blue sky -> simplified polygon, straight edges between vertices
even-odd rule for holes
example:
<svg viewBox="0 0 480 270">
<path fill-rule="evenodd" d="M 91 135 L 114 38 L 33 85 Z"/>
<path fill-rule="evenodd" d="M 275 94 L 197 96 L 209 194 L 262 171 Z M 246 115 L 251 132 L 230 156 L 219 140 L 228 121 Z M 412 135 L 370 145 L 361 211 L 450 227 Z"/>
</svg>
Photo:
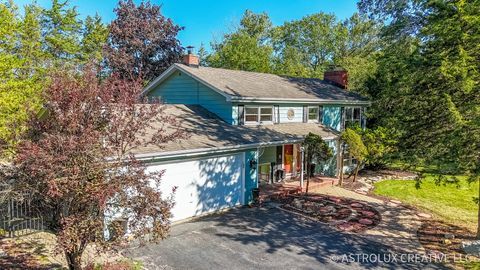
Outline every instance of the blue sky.
<svg viewBox="0 0 480 270">
<path fill-rule="evenodd" d="M 274 25 L 279 25 L 286 21 L 298 19 L 304 16 L 322 11 L 335 14 L 338 18 L 343 19 L 352 15 L 357 9 L 355 0 L 215 0 L 151 0 L 152 3 L 162 5 L 163 14 L 168 17 L 172 18 L 175 23 L 185 27 L 179 34 L 179 38 L 183 46 L 192 45 L 198 48 L 202 42 L 208 47 L 213 38 L 219 40 L 224 32 L 228 32 L 240 19 L 245 10 L 249 9 L 255 12 L 267 12 L 272 20 Z M 71 5 L 76 6 L 82 18 L 83 17 L 97 13 L 101 15 L 105 22 L 111 21 L 114 17 L 113 10 L 118 0 L 70 0 Z M 45 7 L 50 7 L 50 0 L 37 0 L 37 3 Z M 21 6 L 32 2 L 28 0 L 14 0 L 17 5 Z M 138 3 L 141 0 L 134 0 Z"/>
</svg>

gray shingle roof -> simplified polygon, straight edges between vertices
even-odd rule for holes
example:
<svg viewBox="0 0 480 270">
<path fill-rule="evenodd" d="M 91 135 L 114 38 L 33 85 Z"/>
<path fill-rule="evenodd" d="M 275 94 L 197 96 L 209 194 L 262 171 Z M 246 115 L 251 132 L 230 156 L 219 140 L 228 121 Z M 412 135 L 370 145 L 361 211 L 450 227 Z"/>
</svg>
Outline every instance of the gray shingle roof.
<svg viewBox="0 0 480 270">
<path fill-rule="evenodd" d="M 146 146 L 139 148 L 134 151 L 137 154 L 160 152 L 171 152 L 198 149 L 206 149 L 268 143 L 281 142 L 286 141 L 297 142 L 302 140 L 304 136 L 311 132 L 318 134 L 325 138 L 336 138 L 338 133 L 321 125 L 313 123 L 293 123 L 272 125 L 252 126 L 239 126 L 231 125 L 223 121 L 216 116 L 200 106 L 194 105 L 166 105 L 164 113 L 175 117 L 180 124 L 180 129 L 184 130 L 188 138 L 166 143 L 162 149 L 155 145 Z M 158 123 L 159 128 L 164 124 Z M 169 129 L 167 126 L 167 133 Z"/>
<path fill-rule="evenodd" d="M 360 101 L 367 101 L 365 98 L 358 94 L 341 88 L 316 78 L 298 78 L 274 75 L 273 74 L 224 69 L 220 68 L 202 67 L 192 67 L 182 64 L 174 64 L 174 66 L 181 70 L 206 83 L 227 95 L 234 97 L 293 99 L 312 99 L 324 101 L 345 101 L 349 102 Z"/>
</svg>

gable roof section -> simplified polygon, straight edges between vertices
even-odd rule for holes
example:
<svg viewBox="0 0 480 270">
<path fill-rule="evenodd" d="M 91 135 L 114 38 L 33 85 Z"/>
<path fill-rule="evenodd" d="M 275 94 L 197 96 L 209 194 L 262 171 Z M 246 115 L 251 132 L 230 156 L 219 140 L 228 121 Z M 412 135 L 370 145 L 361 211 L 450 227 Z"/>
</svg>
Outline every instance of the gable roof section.
<svg viewBox="0 0 480 270">
<path fill-rule="evenodd" d="M 170 68 L 148 85 L 144 90 L 144 94 L 152 90 L 175 71 L 179 70 L 187 74 L 217 92 L 226 97 L 227 101 L 244 102 L 291 102 L 335 104 L 348 104 L 369 105 L 370 103 L 367 99 L 356 93 L 348 91 L 319 79 L 311 78 L 299 78 L 280 76 L 272 74 L 206 67 L 192 67 L 182 64 L 173 64 Z"/>
</svg>

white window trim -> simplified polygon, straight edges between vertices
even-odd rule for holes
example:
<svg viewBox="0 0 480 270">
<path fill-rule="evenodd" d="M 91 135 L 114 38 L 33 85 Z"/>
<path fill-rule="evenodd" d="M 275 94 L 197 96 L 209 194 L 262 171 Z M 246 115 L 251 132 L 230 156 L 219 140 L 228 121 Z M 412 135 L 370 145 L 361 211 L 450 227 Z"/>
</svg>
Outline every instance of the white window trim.
<svg viewBox="0 0 480 270">
<path fill-rule="evenodd" d="M 362 126 L 362 118 L 363 116 L 362 107 L 358 106 L 350 106 L 348 107 L 344 107 L 344 114 L 343 125 L 346 129 L 347 125 L 347 122 L 351 122 L 358 121 L 354 119 L 354 109 L 359 109 L 359 117 L 358 122 L 361 128 Z M 348 110 L 350 109 L 352 110 L 351 117 L 351 118 L 347 120 L 346 117 L 347 113 L 346 110 Z"/>
<path fill-rule="evenodd" d="M 307 122 L 310 123 L 318 123 L 319 121 L 319 106 L 307 106 Z M 317 111 L 315 119 L 309 119 L 310 115 L 310 108 L 315 108 Z"/>
<path fill-rule="evenodd" d="M 254 125 L 269 124 L 273 124 L 274 110 L 274 106 L 250 106 L 246 105 L 244 108 L 244 121 L 245 125 Z M 256 108 L 257 110 L 257 121 L 247 121 L 246 116 L 247 118 L 247 109 L 249 108 Z M 267 108 L 271 109 L 271 120 L 269 121 L 261 121 L 261 113 L 260 113 L 262 108 Z"/>
</svg>

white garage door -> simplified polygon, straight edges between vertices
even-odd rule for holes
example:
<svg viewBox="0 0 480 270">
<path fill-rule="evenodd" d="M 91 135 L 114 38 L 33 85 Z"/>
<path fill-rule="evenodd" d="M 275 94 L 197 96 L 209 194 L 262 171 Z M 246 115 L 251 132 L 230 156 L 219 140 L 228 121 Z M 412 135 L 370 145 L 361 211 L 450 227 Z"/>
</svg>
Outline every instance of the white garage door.
<svg viewBox="0 0 480 270">
<path fill-rule="evenodd" d="M 173 216 L 173 221 L 175 221 L 238 205 L 243 203 L 243 170 L 242 166 L 244 158 L 243 153 L 232 155 L 208 158 L 197 160 L 149 166 L 147 171 L 156 171 L 165 170 L 161 184 L 161 189 L 164 194 L 169 194 L 173 187 L 177 187 L 175 194 L 175 205 L 172 210 Z"/>
</svg>

